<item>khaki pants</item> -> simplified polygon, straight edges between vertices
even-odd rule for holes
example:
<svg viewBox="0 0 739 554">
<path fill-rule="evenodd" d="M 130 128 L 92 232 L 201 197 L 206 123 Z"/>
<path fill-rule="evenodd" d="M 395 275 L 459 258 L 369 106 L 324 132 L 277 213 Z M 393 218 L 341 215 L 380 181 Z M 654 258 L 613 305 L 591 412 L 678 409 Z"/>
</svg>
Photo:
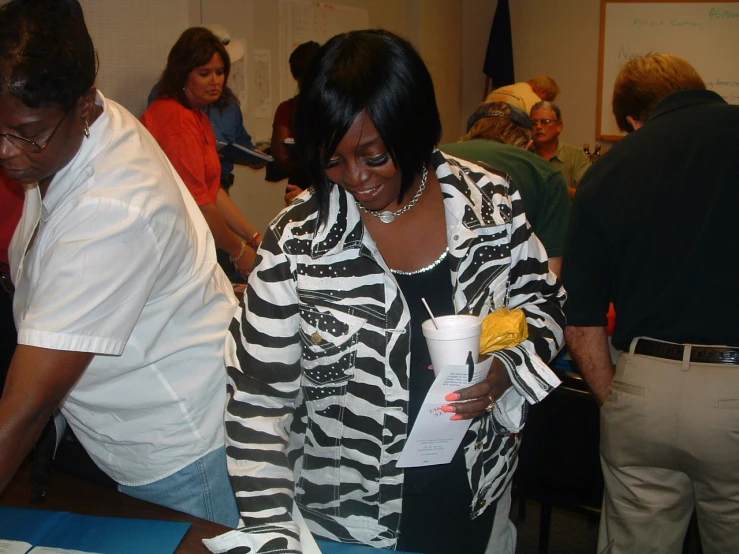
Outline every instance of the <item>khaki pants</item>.
<svg viewBox="0 0 739 554">
<path fill-rule="evenodd" d="M 689 363 L 690 346 L 686 346 L 685 361 L 675 361 L 633 354 L 636 338 L 629 352 L 620 354 L 611 393 L 601 410 L 601 456 L 605 485 L 605 492 L 597 551 L 607 551 L 611 554 L 630 553 L 680 553 L 692 510 L 696 509 L 704 554 L 739 552 L 739 365 Z"/>
</svg>

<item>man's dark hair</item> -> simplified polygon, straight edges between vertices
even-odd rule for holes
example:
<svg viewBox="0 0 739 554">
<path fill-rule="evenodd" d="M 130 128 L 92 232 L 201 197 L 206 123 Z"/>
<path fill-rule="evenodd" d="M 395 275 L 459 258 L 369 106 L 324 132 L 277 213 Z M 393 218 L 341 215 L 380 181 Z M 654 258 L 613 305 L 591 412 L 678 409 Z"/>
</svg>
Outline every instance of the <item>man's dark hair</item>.
<svg viewBox="0 0 739 554">
<path fill-rule="evenodd" d="M 186 107 L 192 107 L 185 93 L 184 88 L 192 71 L 197 68 L 209 63 L 216 52 L 220 55 L 224 64 L 224 84 L 223 91 L 220 97 L 213 105 L 219 108 L 223 108 L 234 95 L 227 85 L 231 66 L 230 57 L 220 39 L 208 29 L 203 27 L 191 27 L 184 31 L 173 46 L 169 53 L 167 63 L 159 82 L 159 97 L 165 97 L 174 98 Z"/>
<path fill-rule="evenodd" d="M 402 174 L 399 202 L 411 186 L 417 173 L 430 163 L 432 154 L 441 137 L 441 124 L 431 77 L 420 55 L 406 39 L 385 30 L 363 30 L 338 35 L 329 40 L 319 51 L 304 80 L 300 95 L 300 109 L 297 115 L 295 138 L 299 154 L 310 175 L 318 201 L 321 220 L 325 222 L 328 215 L 329 197 L 333 184 L 327 179 L 324 169 L 349 128 L 360 113 L 365 112 L 375 125 L 395 165 Z"/>
<path fill-rule="evenodd" d="M 52 107 L 68 110 L 94 85 L 98 66 L 97 56 L 79 3 L 75 0 L 13 0 L 0 8 L 0 94 L 9 94 L 29 108 Z"/>
<path fill-rule="evenodd" d="M 309 41 L 299 45 L 294 49 L 289 58 L 289 64 L 291 73 L 294 79 L 301 81 L 305 75 L 313 59 L 314 59 L 320 48 L 320 44 L 314 41 Z"/>
</svg>

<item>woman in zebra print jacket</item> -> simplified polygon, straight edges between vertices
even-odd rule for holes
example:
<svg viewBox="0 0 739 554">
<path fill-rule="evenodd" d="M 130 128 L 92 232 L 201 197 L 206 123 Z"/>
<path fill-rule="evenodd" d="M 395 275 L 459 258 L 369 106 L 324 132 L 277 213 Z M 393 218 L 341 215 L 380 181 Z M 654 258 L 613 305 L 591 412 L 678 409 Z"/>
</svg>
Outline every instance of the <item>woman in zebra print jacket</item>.
<svg viewBox="0 0 739 554">
<path fill-rule="evenodd" d="M 342 542 L 421 552 L 483 552 L 493 529 L 492 549 L 506 553 L 516 544 L 505 507 L 510 501 L 510 482 L 516 463 L 518 438 L 529 404 L 543 399 L 559 382 L 546 365 L 562 345 L 564 291 L 548 269 L 545 251 L 528 226 L 519 197 L 507 180 L 470 163 L 445 156 L 435 148 L 441 133 L 431 76 L 410 43 L 387 31 L 357 31 L 332 38 L 320 51 L 303 85 L 296 140 L 314 184 L 272 222 L 260 249 L 241 310 L 235 315 L 226 349 L 230 394 L 226 415 L 229 467 L 242 518 L 240 528 L 208 542 L 213 552 L 301 552 L 293 516 L 295 503 L 315 536 Z M 419 302 L 422 293 L 438 313 L 470 313 L 483 316 L 499 307 L 520 307 L 527 316 L 529 339 L 498 354 L 486 381 L 459 391 L 446 408 L 451 418 L 473 420 L 461 447 L 451 464 L 402 470 L 396 465 L 422 400 L 434 378 L 419 324 L 426 318 Z M 486 411 L 491 394 L 499 400 L 491 413 Z"/>
</svg>

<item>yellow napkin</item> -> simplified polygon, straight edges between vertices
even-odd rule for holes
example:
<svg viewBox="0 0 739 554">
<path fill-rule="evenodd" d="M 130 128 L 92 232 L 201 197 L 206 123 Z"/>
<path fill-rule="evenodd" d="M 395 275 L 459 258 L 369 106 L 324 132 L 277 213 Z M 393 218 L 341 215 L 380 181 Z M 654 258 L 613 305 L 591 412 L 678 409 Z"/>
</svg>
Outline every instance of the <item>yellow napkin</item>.
<svg viewBox="0 0 739 554">
<path fill-rule="evenodd" d="M 528 328 L 524 312 L 520 309 L 509 310 L 508 308 L 500 308 L 487 316 L 483 321 L 480 342 L 480 354 L 486 354 L 509 347 L 514 346 L 527 339 L 528 335 Z"/>
</svg>

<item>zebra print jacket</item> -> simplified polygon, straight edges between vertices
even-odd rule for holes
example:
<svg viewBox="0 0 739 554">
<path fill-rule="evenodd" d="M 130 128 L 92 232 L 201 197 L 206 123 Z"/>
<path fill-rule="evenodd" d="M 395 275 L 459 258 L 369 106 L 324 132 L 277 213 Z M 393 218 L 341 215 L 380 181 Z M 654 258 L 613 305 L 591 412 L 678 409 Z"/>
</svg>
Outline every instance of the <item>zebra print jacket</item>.
<svg viewBox="0 0 739 554">
<path fill-rule="evenodd" d="M 229 383 L 226 422 L 228 466 L 242 519 L 240 528 L 207 542 L 213 552 L 298 553 L 300 549 L 297 527 L 291 516 L 295 501 L 315 537 L 391 549 L 397 541 L 402 502 L 403 470 L 395 466 L 406 440 L 410 352 L 410 315 L 398 286 L 363 223 L 353 198 L 337 185 L 331 193 L 328 224 L 319 227 L 315 197 L 291 205 L 272 222 L 265 237 L 243 303 L 232 322 L 226 349 Z M 469 481 L 474 494 L 469 516 L 476 517 L 503 492 L 515 469 L 519 431 L 525 418 L 527 405 L 543 399 L 559 382 L 547 365 L 562 345 L 564 291 L 548 269 L 545 251 L 528 226 L 518 192 L 511 191 L 507 180 L 470 163 L 435 152 L 432 161 L 442 187 L 456 312 L 483 315 L 502 306 L 523 308 L 528 321 L 529 337 L 524 343 L 499 353 L 514 383 L 498 404 L 508 409 L 475 419 L 466 435 L 464 448 Z"/>
</svg>

